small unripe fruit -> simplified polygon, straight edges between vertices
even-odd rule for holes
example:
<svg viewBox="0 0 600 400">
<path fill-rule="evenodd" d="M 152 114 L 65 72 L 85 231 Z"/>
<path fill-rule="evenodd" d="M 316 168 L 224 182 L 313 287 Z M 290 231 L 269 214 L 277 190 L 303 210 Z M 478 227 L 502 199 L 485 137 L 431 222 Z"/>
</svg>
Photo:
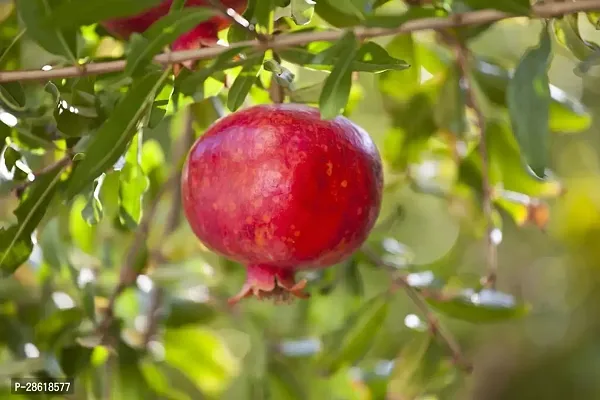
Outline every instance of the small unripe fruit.
<svg viewBox="0 0 600 400">
<path fill-rule="evenodd" d="M 244 297 L 254 295 L 260 298 L 271 297 L 287 300 L 290 296 L 307 297 L 303 290 L 307 281 L 295 282 L 294 275 L 296 270 L 325 268 L 345 260 L 365 241 L 379 214 L 383 180 L 380 156 L 369 135 L 361 128 L 342 116 L 329 121 L 321 119 L 319 111 L 312 107 L 294 104 L 275 104 L 254 106 L 229 115 L 214 123 L 193 146 L 184 167 L 182 178 L 182 196 L 185 213 L 193 232 L 211 250 L 245 265 L 247 269 L 247 280 L 239 294 L 229 300 L 232 304 Z"/>
</svg>

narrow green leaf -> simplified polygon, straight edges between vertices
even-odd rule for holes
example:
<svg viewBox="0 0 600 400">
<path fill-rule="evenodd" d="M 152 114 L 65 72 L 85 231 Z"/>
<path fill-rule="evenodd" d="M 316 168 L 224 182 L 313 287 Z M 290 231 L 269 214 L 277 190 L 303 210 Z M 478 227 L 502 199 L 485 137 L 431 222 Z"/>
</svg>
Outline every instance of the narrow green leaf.
<svg viewBox="0 0 600 400">
<path fill-rule="evenodd" d="M 600 12 L 588 12 L 587 11 L 586 16 L 588 20 L 597 30 L 600 29 Z"/>
<path fill-rule="evenodd" d="M 319 3 L 323 2 L 328 4 L 332 8 L 337 11 L 342 13 L 351 15 L 358 18 L 363 19 L 365 12 L 366 0 L 324 0 L 317 2 Z"/>
<path fill-rule="evenodd" d="M 335 45 L 335 53 L 345 55 L 339 58 L 335 64 L 330 75 L 326 79 L 319 101 L 319 106 L 322 119 L 332 119 L 338 116 L 347 103 L 349 98 L 352 82 L 352 62 L 358 50 L 358 44 L 354 33 L 350 31 L 343 36 Z"/>
<path fill-rule="evenodd" d="M 551 99 L 547 72 L 551 58 L 551 41 L 548 29 L 544 26 L 540 38 L 540 42 L 537 47 L 529 49 L 522 58 L 508 86 L 507 93 L 507 103 L 513 129 L 526 161 L 536 175 L 544 177 L 548 159 L 549 108 Z"/>
<path fill-rule="evenodd" d="M 486 289 L 478 293 L 471 291 L 467 291 L 463 294 L 447 298 L 426 298 L 427 302 L 436 310 L 447 316 L 475 323 L 490 323 L 503 321 L 522 317 L 526 315 L 530 310 L 529 306 L 517 302 L 513 296 L 503 293 Z"/>
<path fill-rule="evenodd" d="M 75 65 L 77 62 L 76 39 L 75 30 L 64 31 L 52 27 L 48 18 L 51 14 L 52 10 L 50 8 L 48 0 L 18 0 L 16 3 L 18 13 L 27 29 L 27 35 L 37 42 L 43 48 L 50 53 L 62 56 Z"/>
<path fill-rule="evenodd" d="M 389 297 L 386 292 L 373 298 L 368 301 L 355 313 L 350 317 L 341 329 L 325 338 L 325 344 L 321 359 L 319 364 L 331 375 L 344 366 L 351 365 L 360 360 L 369 350 L 374 341 L 375 336 L 386 318 L 389 304 Z"/>
<path fill-rule="evenodd" d="M 255 83 L 258 76 L 262 68 L 262 64 L 264 57 L 264 53 L 260 57 L 247 59 L 243 66 L 242 70 L 235 80 L 228 92 L 227 103 L 227 107 L 232 111 L 236 111 L 244 102 L 250 90 Z"/>
<path fill-rule="evenodd" d="M 35 180 L 26 191 L 18 207 L 14 212 L 18 220 L 17 224 L 10 227 L 8 229 L 0 228 L 0 273 L 12 273 L 23 263 L 27 260 L 33 248 L 33 244 L 31 240 L 31 235 L 46 213 L 46 210 L 52 199 L 60 180 L 62 168 L 55 168 L 55 169 L 36 178 Z"/>
<path fill-rule="evenodd" d="M 274 0 L 257 0 L 254 9 L 253 18 L 260 27 L 267 29 L 271 24 L 271 12 L 274 10 L 275 4 Z"/>
<path fill-rule="evenodd" d="M 183 34 L 189 31 L 199 24 L 216 15 L 216 11 L 208 8 L 194 7 L 190 7 L 185 9 L 171 12 L 154 23 L 142 34 L 143 40 L 139 39 L 134 41 L 127 58 L 126 74 L 133 75 L 138 72 L 157 54 Z"/>
<path fill-rule="evenodd" d="M 132 230 L 136 228 L 140 221 L 142 216 L 143 197 L 149 186 L 149 181 L 140 164 L 141 159 L 142 133 L 140 131 L 132 140 L 128 151 L 127 152 L 125 165 L 120 173 L 119 198 L 119 217 L 122 224 Z"/>
<path fill-rule="evenodd" d="M 88 0 L 84 1 L 68 0 L 60 3 L 52 12 L 51 21 L 55 26 L 63 28 L 74 28 L 116 18 L 136 15 L 143 11 L 160 4 L 163 0 L 138 0 L 134 1 L 124 0 Z"/>
<path fill-rule="evenodd" d="M 23 111 L 26 105 L 26 96 L 24 90 L 22 86 L 19 82 L 5 82 L 0 85 L 0 100 L 2 101 L 3 105 L 7 106 L 8 110 Z"/>
<path fill-rule="evenodd" d="M 314 13 L 314 3 L 310 2 L 306 0 L 291 0 L 291 15 L 294 21 L 298 25 L 304 25 L 308 24 L 311 20 Z"/>
<path fill-rule="evenodd" d="M 325 21 L 334 26 L 340 28 L 360 25 L 363 19 L 351 12 L 345 12 L 348 10 L 341 10 L 333 4 L 337 0 L 328 0 L 324 1 L 317 1 L 315 5 L 315 13 Z"/>
<path fill-rule="evenodd" d="M 580 34 L 578 22 L 578 14 L 574 14 L 570 15 L 567 15 L 559 19 L 554 19 L 552 23 L 557 41 L 570 51 L 577 58 L 582 61 L 588 59 L 591 55 L 600 50 L 600 47 L 595 43 L 584 40 Z"/>
<path fill-rule="evenodd" d="M 390 70 L 401 71 L 410 67 L 410 65 L 405 61 L 393 57 L 381 46 L 374 42 L 367 42 L 361 46 L 358 52 L 356 61 L 352 65 L 354 70 L 369 72 L 381 72 Z"/>
<path fill-rule="evenodd" d="M 494 9 L 508 13 L 519 15 L 528 15 L 531 11 L 531 7 L 530 0 L 505 0 L 499 1 L 479 0 L 462 0 L 473 9 Z"/>
<path fill-rule="evenodd" d="M 117 106 L 110 116 L 98 130 L 87 146 L 84 159 L 75 166 L 69 181 L 66 194 L 70 200 L 92 181 L 114 164 L 123 153 L 127 144 L 135 134 L 135 127 L 146 109 L 148 104 L 154 97 L 158 89 L 165 81 L 169 74 L 169 70 L 165 70 L 162 74 L 156 72 L 147 74 L 133 85 Z"/>
</svg>

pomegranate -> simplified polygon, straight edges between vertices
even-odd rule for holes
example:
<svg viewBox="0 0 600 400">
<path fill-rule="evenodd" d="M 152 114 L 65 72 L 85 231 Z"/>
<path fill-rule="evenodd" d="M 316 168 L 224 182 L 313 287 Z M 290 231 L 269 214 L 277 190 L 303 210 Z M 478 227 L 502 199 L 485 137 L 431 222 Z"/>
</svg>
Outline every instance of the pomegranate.
<svg viewBox="0 0 600 400">
<path fill-rule="evenodd" d="M 300 269 L 326 268 L 347 258 L 363 243 L 377 219 L 381 203 L 383 177 L 379 152 L 366 132 L 342 115 L 330 121 L 322 120 L 316 108 L 297 104 L 255 105 L 227 116 L 212 125 L 192 147 L 184 166 L 182 177 L 182 197 L 185 214 L 194 233 L 209 249 L 247 266 L 247 279 L 240 292 L 229 300 L 231 305 L 248 296 L 286 301 L 309 296 L 304 291 L 306 280 L 295 282 L 295 272 Z"/>
<path fill-rule="evenodd" d="M 160 4 L 138 15 L 105 21 L 101 23 L 110 33 L 123 39 L 128 39 L 132 33 L 142 33 L 146 30 L 156 21 L 168 13 L 173 0 L 165 0 Z M 193 30 L 183 35 L 174 42 L 172 46 L 174 51 L 181 50 L 187 50 L 204 46 L 210 46 L 215 44 L 218 40 L 217 33 L 231 24 L 231 20 L 223 16 L 216 16 L 200 24 Z M 247 0 L 221 0 L 222 4 L 235 10 L 240 13 L 245 10 Z M 187 0 L 185 7 L 198 6 L 211 6 L 207 0 Z"/>
</svg>

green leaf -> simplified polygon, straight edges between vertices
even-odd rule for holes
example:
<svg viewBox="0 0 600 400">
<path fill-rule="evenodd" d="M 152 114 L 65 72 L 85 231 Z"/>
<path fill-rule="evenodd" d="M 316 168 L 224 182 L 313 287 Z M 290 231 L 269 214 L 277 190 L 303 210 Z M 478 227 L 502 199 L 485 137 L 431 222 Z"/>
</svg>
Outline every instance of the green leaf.
<svg viewBox="0 0 600 400">
<path fill-rule="evenodd" d="M 305 0 L 291 0 L 291 14 L 292 18 L 297 25 L 304 25 L 308 24 L 311 20 L 313 16 L 314 10 L 314 4 Z"/>
<path fill-rule="evenodd" d="M 98 130 L 89 143 L 85 152 L 85 158 L 74 167 L 67 189 L 67 198 L 71 199 L 92 181 L 114 164 L 123 153 L 127 144 L 135 134 L 136 125 L 147 108 L 148 104 L 154 97 L 158 89 L 165 81 L 169 73 L 168 69 L 161 74 L 157 73 L 149 73 L 134 84 L 107 119 Z"/>
<path fill-rule="evenodd" d="M 570 50 L 573 55 L 582 61 L 588 59 L 591 55 L 600 50 L 599 46 L 593 42 L 589 42 L 583 39 L 580 33 L 578 23 L 578 14 L 571 14 L 558 19 L 554 19 L 552 23 L 557 41 L 569 50 Z"/>
<path fill-rule="evenodd" d="M 508 13 L 512 14 L 521 15 L 528 15 L 531 11 L 530 0 L 509 0 L 495 1 L 491 2 L 488 0 L 462 0 L 473 9 L 494 9 Z"/>
<path fill-rule="evenodd" d="M 346 12 L 346 10 L 341 10 L 333 4 L 337 1 L 335 0 L 327 0 L 323 1 L 317 1 L 314 9 L 316 14 L 328 23 L 338 28 L 355 26 L 361 23 L 362 19 L 351 12 Z"/>
<path fill-rule="evenodd" d="M 513 296 L 503 293 L 487 289 L 485 289 L 477 293 L 470 291 L 465 291 L 463 294 L 446 298 L 427 298 L 427 303 L 435 309 L 445 315 L 454 318 L 475 323 L 490 323 L 499 322 L 522 317 L 526 315 L 529 311 L 529 306 L 517 302 Z"/>
<path fill-rule="evenodd" d="M 231 380 L 238 372 L 240 367 L 239 362 L 231 353 L 221 338 L 211 331 L 203 328 L 187 327 L 189 328 L 167 329 L 164 336 L 166 363 L 179 370 L 203 392 L 217 398 L 227 387 Z"/>
<path fill-rule="evenodd" d="M 435 393 L 446 388 L 458 379 L 456 366 L 448 358 L 448 350 L 439 341 L 433 340 L 434 336 L 428 333 L 420 333 L 404 345 L 394 364 L 387 388 L 387 393 L 402 393 L 413 398 L 420 398 L 426 393 Z"/>
<path fill-rule="evenodd" d="M 88 203 L 83 196 L 76 196 L 71 206 L 69 213 L 69 231 L 72 243 L 84 252 L 90 254 L 94 254 L 96 247 L 96 226 L 89 224 L 83 216 L 83 212 Z"/>
<path fill-rule="evenodd" d="M 323 2 L 328 4 L 332 8 L 341 13 L 352 15 L 360 19 L 364 19 L 366 0 L 322 0 L 317 3 Z"/>
<path fill-rule="evenodd" d="M 549 85 L 550 95 L 552 99 L 550 105 L 549 126 L 551 131 L 556 132 L 580 132 L 589 128 L 591 124 L 591 115 L 585 106 L 554 85 Z M 473 68 L 473 74 L 479 85 L 487 97 L 496 105 L 505 106 L 507 98 L 507 88 L 513 73 L 488 60 L 476 59 Z"/>
<path fill-rule="evenodd" d="M 356 312 L 349 318 L 340 330 L 329 335 L 324 340 L 324 348 L 320 362 L 320 365 L 330 374 L 334 373 L 339 369 L 348 365 L 352 365 L 365 356 L 374 342 L 378 330 L 386 319 L 390 299 L 386 292 L 373 298 L 368 301 Z"/>
<path fill-rule="evenodd" d="M 27 30 L 27 35 L 37 42 L 43 48 L 50 53 L 62 56 L 75 65 L 77 62 L 76 39 L 75 30 L 66 31 L 53 28 L 49 22 L 49 17 L 52 11 L 47 0 L 19 0 L 16 2 L 17 10 Z"/>
<path fill-rule="evenodd" d="M 260 57 L 247 59 L 243 66 L 242 70 L 236 78 L 228 92 L 227 101 L 227 107 L 232 111 L 236 111 L 244 102 L 248 94 L 256 81 L 261 70 L 264 57 L 264 53 Z"/>
<path fill-rule="evenodd" d="M 26 97 L 25 92 L 22 86 L 19 82 L 5 82 L 0 85 L 0 100 L 3 106 L 5 106 L 8 110 L 17 112 L 25 110 L 26 102 Z"/>
<path fill-rule="evenodd" d="M 600 12 L 588 12 L 587 11 L 586 16 L 588 20 L 597 30 L 600 29 Z"/>
<path fill-rule="evenodd" d="M 356 61 L 352 63 L 353 69 L 359 71 L 372 72 L 376 73 L 390 70 L 401 71 L 411 67 L 406 61 L 390 56 L 386 50 L 375 42 L 367 42 L 361 46 L 358 52 Z"/>
<path fill-rule="evenodd" d="M 141 220 L 142 214 L 143 197 L 149 186 L 149 180 L 141 166 L 141 157 L 142 135 L 140 131 L 132 140 L 126 155 L 126 161 L 124 166 L 120 173 L 119 198 L 119 216 L 121 223 L 130 229 L 135 229 Z"/>
<path fill-rule="evenodd" d="M 21 159 L 21 155 L 19 151 L 12 147 L 8 146 L 5 150 L 2 156 L 7 171 L 12 171 L 12 170 L 15 166 L 16 162 Z"/>
<path fill-rule="evenodd" d="M 63 28 L 74 28 L 85 25 L 90 25 L 94 23 L 111 19 L 136 15 L 150 8 L 160 4 L 163 0 L 138 0 L 134 1 L 122 0 L 88 0 L 84 1 L 70 0 L 61 2 L 52 12 L 51 21 L 55 26 Z"/>
<path fill-rule="evenodd" d="M 385 71 L 378 75 L 377 80 L 378 87 L 381 93 L 385 95 L 401 101 L 406 100 L 411 97 L 415 90 L 419 87 L 421 78 L 421 67 L 417 57 L 417 53 L 412 34 L 399 34 L 392 39 L 386 46 L 386 50 L 390 56 L 399 59 L 403 59 L 413 67 L 405 71 Z"/>
<path fill-rule="evenodd" d="M 260 27 L 264 28 L 265 30 L 268 29 L 271 24 L 271 12 L 275 9 L 275 4 L 274 0 L 256 0 L 252 17 Z"/>
<path fill-rule="evenodd" d="M 33 248 L 33 244 L 31 240 L 31 235 L 46 213 L 46 210 L 52 199 L 60 180 L 62 168 L 56 168 L 49 172 L 37 177 L 26 191 L 18 207 L 14 212 L 17 218 L 18 223 L 6 229 L 0 227 L 0 273 L 12 273 L 23 263 L 28 259 Z"/>
<path fill-rule="evenodd" d="M 208 8 L 194 7 L 190 7 L 185 9 L 171 12 L 154 23 L 144 32 L 142 36 L 144 40 L 138 39 L 133 41 L 127 59 L 126 74 L 133 75 L 137 73 L 157 54 L 183 34 L 189 31 L 201 23 L 216 15 L 216 11 Z"/>
<path fill-rule="evenodd" d="M 547 72 L 551 58 L 551 40 L 547 28 L 543 28 L 538 46 L 528 50 L 522 58 L 508 86 L 507 93 L 507 103 L 514 133 L 523 153 L 524 158 L 536 175 L 544 178 L 548 160 L 548 147 L 550 92 Z"/>
<path fill-rule="evenodd" d="M 352 70 L 351 68 L 352 62 L 358 50 L 358 44 L 354 34 L 351 30 L 343 36 L 332 48 L 331 51 L 338 56 L 343 54 L 345 56 L 338 59 L 326 80 L 319 101 L 320 112 L 323 119 L 332 119 L 339 115 L 348 102 L 352 81 Z"/>
</svg>

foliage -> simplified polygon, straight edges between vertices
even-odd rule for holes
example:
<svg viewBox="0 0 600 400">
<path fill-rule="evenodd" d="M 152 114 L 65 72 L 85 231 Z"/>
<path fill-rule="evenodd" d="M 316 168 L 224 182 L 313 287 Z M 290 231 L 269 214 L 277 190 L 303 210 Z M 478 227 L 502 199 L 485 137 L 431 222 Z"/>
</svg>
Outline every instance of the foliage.
<svg viewBox="0 0 600 400">
<path fill-rule="evenodd" d="M 3 397 L 10 395 L 9 377 L 74 377 L 76 384 L 74 399 L 433 399 L 457 398 L 467 386 L 476 333 L 485 326 L 518 326 L 535 317 L 536 305 L 512 285 L 479 279 L 495 266 L 503 237 L 515 241 L 549 227 L 549 202 L 561 201 L 565 184 L 554 170 L 553 145 L 569 134 L 589 130 L 593 113 L 550 81 L 549 69 L 557 53 L 577 59 L 571 79 L 588 79 L 600 59 L 599 47 L 579 30 L 580 19 L 598 27 L 599 12 L 579 12 L 576 1 L 567 15 L 536 22 L 536 6 L 525 0 L 447 0 L 421 1 L 379 0 L 252 0 L 238 22 L 218 34 L 230 46 L 203 57 L 190 69 L 157 62 L 157 56 L 180 35 L 223 11 L 212 6 L 174 9 L 144 32 L 125 41 L 110 36 L 99 23 L 111 18 L 133 15 L 160 2 L 156 0 L 18 0 L 0 2 L 0 295 L 0 383 Z M 362 125 L 375 138 L 385 162 L 385 202 L 379 221 L 365 245 L 352 259 L 320 273 L 305 273 L 312 299 L 284 306 L 250 300 L 231 310 L 225 299 L 237 291 L 245 276 L 243 267 L 212 253 L 197 241 L 180 213 L 179 169 L 191 144 L 215 119 L 249 105 L 286 101 L 318 106 L 325 120 L 344 114 Z M 416 32 L 418 21 L 438 21 L 488 8 L 527 18 L 536 33 L 513 65 L 503 56 L 473 50 L 499 26 L 517 29 L 513 21 L 443 27 L 435 32 Z M 272 49 L 248 41 L 258 37 L 288 40 Z M 460 264 L 471 248 L 480 249 L 468 274 Z M 561 209 L 567 222 L 580 206 Z M 583 244 L 589 231 L 574 229 Z"/>
</svg>

